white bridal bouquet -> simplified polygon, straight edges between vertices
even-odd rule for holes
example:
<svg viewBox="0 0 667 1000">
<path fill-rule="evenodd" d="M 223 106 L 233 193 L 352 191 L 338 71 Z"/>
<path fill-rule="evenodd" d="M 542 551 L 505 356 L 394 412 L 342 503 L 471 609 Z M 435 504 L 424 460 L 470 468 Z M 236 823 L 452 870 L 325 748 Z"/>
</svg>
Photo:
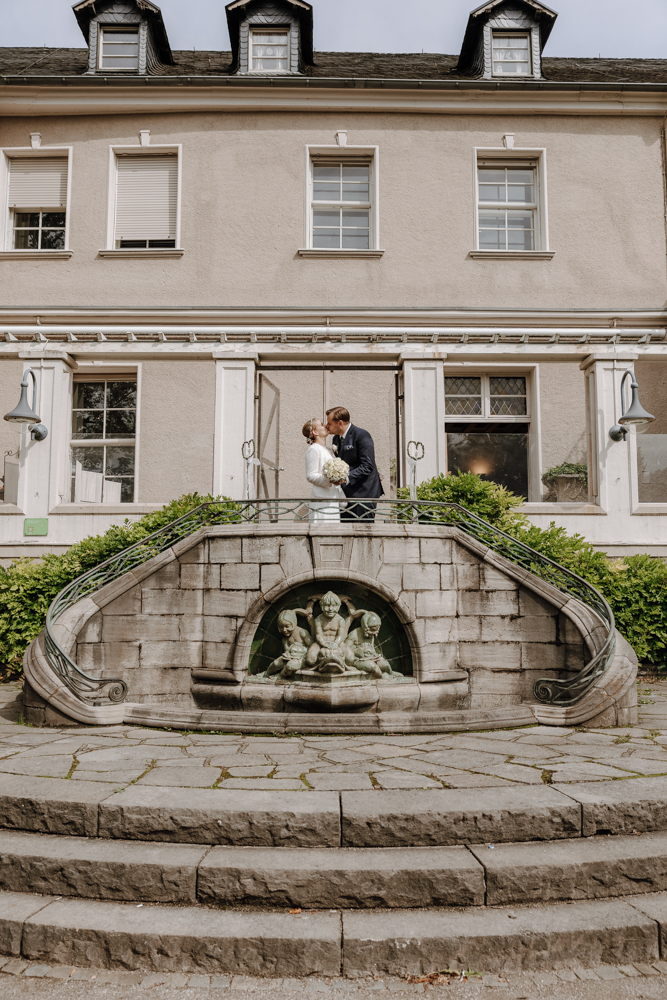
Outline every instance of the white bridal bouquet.
<svg viewBox="0 0 667 1000">
<path fill-rule="evenodd" d="M 331 458 L 323 465 L 323 474 L 332 482 L 344 482 L 347 478 L 349 471 L 349 466 L 346 462 L 339 458 Z"/>
</svg>

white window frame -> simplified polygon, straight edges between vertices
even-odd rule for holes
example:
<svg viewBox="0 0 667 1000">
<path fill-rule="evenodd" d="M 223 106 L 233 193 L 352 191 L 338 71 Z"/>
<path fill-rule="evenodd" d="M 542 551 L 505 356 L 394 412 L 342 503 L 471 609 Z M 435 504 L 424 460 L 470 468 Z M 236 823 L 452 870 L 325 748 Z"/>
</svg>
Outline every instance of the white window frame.
<svg viewBox="0 0 667 1000">
<path fill-rule="evenodd" d="M 94 511 L 108 510 L 112 512 L 132 513 L 132 508 L 138 504 L 140 484 L 140 443 L 141 421 L 142 379 L 142 363 L 128 364 L 120 364 L 112 362 L 79 363 L 77 370 L 70 375 L 67 403 L 67 431 L 64 437 L 66 444 L 66 459 L 64 465 L 64 480 L 60 494 L 63 499 L 61 507 L 71 509 L 75 507 L 84 511 Z M 99 447 L 100 443 L 72 438 L 72 422 L 74 387 L 75 381 L 98 380 L 113 381 L 116 376 L 136 379 L 137 392 L 136 423 L 134 442 L 135 456 L 134 497 L 132 502 L 108 503 L 75 502 L 70 500 L 71 492 L 71 462 L 72 448 L 84 446 Z M 127 444 L 130 439 L 110 439 L 122 443 Z M 116 446 L 105 441 L 104 446 Z"/>
<path fill-rule="evenodd" d="M 290 73 L 291 61 L 291 25 L 276 25 L 268 24 L 264 25 L 256 24 L 250 24 L 248 27 L 248 73 L 253 74 L 266 76 L 285 75 Z M 287 45 L 287 68 L 283 70 L 279 69 L 270 70 L 264 69 L 255 69 L 252 67 L 253 59 L 253 34 L 285 34 Z"/>
<path fill-rule="evenodd" d="M 494 79 L 510 80 L 534 78 L 533 45 L 533 37 L 531 29 L 521 30 L 523 29 L 511 30 L 491 28 L 491 74 Z M 528 62 L 528 71 L 524 73 L 505 74 L 501 73 L 495 73 L 494 68 L 494 63 L 501 60 L 494 60 L 494 41 L 496 37 L 504 37 L 523 37 L 527 39 Z"/>
<path fill-rule="evenodd" d="M 343 258 L 378 258 L 383 256 L 385 251 L 380 249 L 379 202 L 379 182 L 380 160 L 379 146 L 369 146 L 307 145 L 305 151 L 305 174 L 306 178 L 304 208 L 304 243 L 297 253 L 302 257 Z M 313 167 L 316 162 L 323 159 L 344 163 L 346 159 L 351 161 L 363 159 L 368 161 L 370 168 L 370 193 L 371 197 L 369 227 L 369 250 L 334 248 L 314 248 L 313 243 L 313 228 L 312 224 L 313 202 Z M 357 207 L 352 201 L 349 208 Z"/>
<path fill-rule="evenodd" d="M 181 246 L 182 163 L 182 144 L 156 144 L 144 145 L 139 144 L 131 146 L 109 146 L 109 157 L 107 203 L 107 219 L 106 246 L 97 252 L 102 257 L 151 258 L 182 257 L 185 251 Z M 177 155 L 177 197 L 176 220 L 176 248 L 115 248 L 115 228 L 118 175 L 118 156 L 136 155 L 141 156 L 173 154 Z"/>
<path fill-rule="evenodd" d="M 141 25 L 105 24 L 99 23 L 98 30 L 98 58 L 97 69 L 106 73 L 139 73 L 141 58 Z M 105 67 L 103 63 L 103 58 L 104 36 L 105 31 L 112 31 L 118 33 L 124 33 L 128 34 L 136 32 L 137 40 L 137 66 L 132 68 L 124 67 Z"/>
<path fill-rule="evenodd" d="M 528 503 L 542 501 L 541 433 L 539 405 L 539 365 L 504 364 L 452 363 L 445 362 L 443 367 L 444 371 L 444 378 L 455 376 L 482 377 L 482 412 L 479 416 L 444 414 L 445 454 L 446 468 L 449 472 L 446 445 L 446 428 L 448 423 L 465 423 L 486 425 L 490 423 L 509 424 L 529 424 L 528 439 Z M 521 377 L 526 379 L 526 414 L 513 416 L 490 414 L 489 397 L 489 380 L 491 376 Z M 443 394 L 446 408 L 446 395 L 443 382 Z"/>
<path fill-rule="evenodd" d="M 473 147 L 473 202 L 474 206 L 473 221 L 473 248 L 468 256 L 478 259 L 525 259 L 542 260 L 554 258 L 555 252 L 549 249 L 549 230 L 547 188 L 547 150 L 543 148 L 501 148 Z M 536 198 L 534 244 L 536 248 L 530 251 L 510 249 L 506 250 L 480 249 L 479 240 L 479 215 L 480 209 L 478 167 L 481 160 L 488 159 L 501 161 L 511 168 L 512 164 L 529 160 L 535 162 L 536 176 Z M 518 203 L 516 209 L 521 207 Z"/>
<path fill-rule="evenodd" d="M 31 147 L 6 147 L 1 149 L 0 162 L 0 192 L 2 192 L 2 202 L 0 208 L 0 259 L 69 259 L 73 252 L 69 249 L 73 146 L 41 146 L 37 149 Z M 12 210 L 9 205 L 9 189 L 10 161 L 15 158 L 20 159 L 32 158 L 41 159 L 55 157 L 67 158 L 67 180 L 65 240 L 65 248 L 56 250 L 40 249 L 14 249 L 11 245 L 13 234 Z M 21 206 L 27 208 L 37 208 L 37 206 Z"/>
</svg>

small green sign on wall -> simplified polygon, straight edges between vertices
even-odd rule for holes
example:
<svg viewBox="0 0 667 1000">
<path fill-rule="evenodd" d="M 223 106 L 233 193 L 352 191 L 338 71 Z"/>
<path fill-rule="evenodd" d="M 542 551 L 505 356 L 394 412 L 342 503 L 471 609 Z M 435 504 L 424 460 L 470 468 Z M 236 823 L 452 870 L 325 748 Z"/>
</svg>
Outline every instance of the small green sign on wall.
<svg viewBox="0 0 667 1000">
<path fill-rule="evenodd" d="M 48 533 L 48 518 L 24 518 L 24 536 L 46 536 Z"/>
</svg>

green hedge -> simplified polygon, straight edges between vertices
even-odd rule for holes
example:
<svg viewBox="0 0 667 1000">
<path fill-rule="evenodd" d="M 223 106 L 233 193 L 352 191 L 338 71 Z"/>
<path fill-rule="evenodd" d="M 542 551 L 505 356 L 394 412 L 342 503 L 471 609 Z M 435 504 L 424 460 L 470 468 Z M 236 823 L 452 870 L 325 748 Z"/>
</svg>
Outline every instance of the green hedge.
<svg viewBox="0 0 667 1000">
<path fill-rule="evenodd" d="M 557 527 L 553 521 L 546 530 L 530 524 L 519 508 L 524 500 L 504 488 L 470 473 L 440 476 L 417 486 L 418 499 L 458 503 L 587 580 L 605 596 L 614 613 L 618 629 L 634 648 L 640 661 L 646 661 L 660 669 L 667 669 L 667 563 L 644 554 L 613 559 L 598 551 L 579 534 L 569 535 L 563 527 Z M 409 498 L 409 490 L 401 489 L 398 496 Z"/>
<path fill-rule="evenodd" d="M 0 568 L 0 680 L 13 680 L 21 674 L 23 652 L 43 628 L 48 608 L 61 589 L 83 573 L 204 503 L 220 499 L 210 495 L 202 496 L 194 493 L 182 497 L 134 522 L 127 520 L 121 525 L 111 527 L 102 535 L 90 536 L 75 544 L 63 555 L 48 554 L 40 560 L 25 558 L 14 561 L 8 569 Z M 229 521 L 229 507 L 219 519 Z"/>
</svg>

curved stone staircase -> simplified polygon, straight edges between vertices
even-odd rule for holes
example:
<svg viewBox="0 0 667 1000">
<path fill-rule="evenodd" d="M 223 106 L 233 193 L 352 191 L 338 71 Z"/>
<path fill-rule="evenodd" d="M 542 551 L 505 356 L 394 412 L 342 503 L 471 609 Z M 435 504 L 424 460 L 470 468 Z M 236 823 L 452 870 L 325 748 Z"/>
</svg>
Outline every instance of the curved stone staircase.
<svg viewBox="0 0 667 1000">
<path fill-rule="evenodd" d="M 153 972 L 186 972 L 277 977 L 399 975 L 424 975 L 447 967 L 502 972 L 655 962 L 667 949 L 667 777 L 572 785 L 426 791 L 324 792 L 300 793 L 130 786 L 116 793 L 101 784 L 4 775 L 0 782 L 0 954 L 30 961 Z"/>
</svg>

